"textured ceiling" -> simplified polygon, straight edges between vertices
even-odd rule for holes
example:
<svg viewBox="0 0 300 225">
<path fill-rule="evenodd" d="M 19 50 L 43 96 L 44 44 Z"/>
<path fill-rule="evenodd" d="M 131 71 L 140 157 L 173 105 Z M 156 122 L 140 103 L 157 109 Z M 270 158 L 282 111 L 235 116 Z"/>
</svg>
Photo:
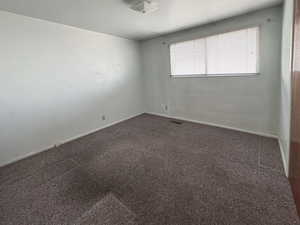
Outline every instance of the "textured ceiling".
<svg viewBox="0 0 300 225">
<path fill-rule="evenodd" d="M 281 4 L 282 0 L 157 0 L 159 3 L 159 10 L 151 14 L 144 15 L 129 9 L 129 4 L 131 0 L 0 0 L 0 9 L 11 12 L 37 18 L 99 32 L 111 34 L 131 39 L 140 40 L 147 39 L 168 33 L 192 27 L 238 15 L 259 9 Z"/>
</svg>

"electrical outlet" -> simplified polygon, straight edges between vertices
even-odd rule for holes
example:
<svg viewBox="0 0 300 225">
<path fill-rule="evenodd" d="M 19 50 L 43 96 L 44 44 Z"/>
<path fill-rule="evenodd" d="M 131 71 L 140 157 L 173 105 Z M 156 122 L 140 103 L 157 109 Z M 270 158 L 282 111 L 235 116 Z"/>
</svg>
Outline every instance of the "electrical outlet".
<svg viewBox="0 0 300 225">
<path fill-rule="evenodd" d="M 101 115 L 103 116 L 101 117 L 104 122 L 106 120 L 106 116 L 105 115 Z"/>
</svg>

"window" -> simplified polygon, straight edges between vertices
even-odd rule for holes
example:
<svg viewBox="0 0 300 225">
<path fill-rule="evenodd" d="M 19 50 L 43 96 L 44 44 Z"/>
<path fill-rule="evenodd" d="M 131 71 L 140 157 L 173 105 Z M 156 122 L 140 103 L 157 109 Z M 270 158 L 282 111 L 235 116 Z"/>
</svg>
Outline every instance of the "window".
<svg viewBox="0 0 300 225">
<path fill-rule="evenodd" d="M 174 76 L 219 76 L 246 75 L 259 73 L 258 65 L 259 51 L 259 26 L 251 28 L 225 33 L 189 41 L 177 43 L 170 45 L 171 75 Z"/>
</svg>

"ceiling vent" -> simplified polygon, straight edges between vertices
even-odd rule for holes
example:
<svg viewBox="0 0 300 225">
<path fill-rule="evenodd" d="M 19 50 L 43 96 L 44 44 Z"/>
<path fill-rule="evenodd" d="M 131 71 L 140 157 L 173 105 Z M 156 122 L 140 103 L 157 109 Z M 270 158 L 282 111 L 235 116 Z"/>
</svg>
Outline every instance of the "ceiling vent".
<svg viewBox="0 0 300 225">
<path fill-rule="evenodd" d="M 154 1 L 150 0 L 138 0 L 140 1 L 135 1 L 132 3 L 130 8 L 136 11 L 141 13 L 146 14 L 154 12 L 158 10 L 158 3 Z"/>
</svg>

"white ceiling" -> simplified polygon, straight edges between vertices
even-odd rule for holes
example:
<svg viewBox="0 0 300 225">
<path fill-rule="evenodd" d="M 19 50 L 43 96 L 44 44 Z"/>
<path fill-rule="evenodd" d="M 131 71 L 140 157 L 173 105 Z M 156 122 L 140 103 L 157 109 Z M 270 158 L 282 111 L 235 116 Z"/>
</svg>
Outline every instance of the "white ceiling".
<svg viewBox="0 0 300 225">
<path fill-rule="evenodd" d="M 144 15 L 129 9 L 128 3 L 133 0 L 0 0 L 0 9 L 11 12 L 37 18 L 51 21 L 99 32 L 111 34 L 131 39 L 139 40 L 146 39 L 172 32 L 223 19 L 259 9 L 279 4 L 283 0 L 157 0 L 159 3 L 159 10 L 151 14 Z"/>
</svg>

